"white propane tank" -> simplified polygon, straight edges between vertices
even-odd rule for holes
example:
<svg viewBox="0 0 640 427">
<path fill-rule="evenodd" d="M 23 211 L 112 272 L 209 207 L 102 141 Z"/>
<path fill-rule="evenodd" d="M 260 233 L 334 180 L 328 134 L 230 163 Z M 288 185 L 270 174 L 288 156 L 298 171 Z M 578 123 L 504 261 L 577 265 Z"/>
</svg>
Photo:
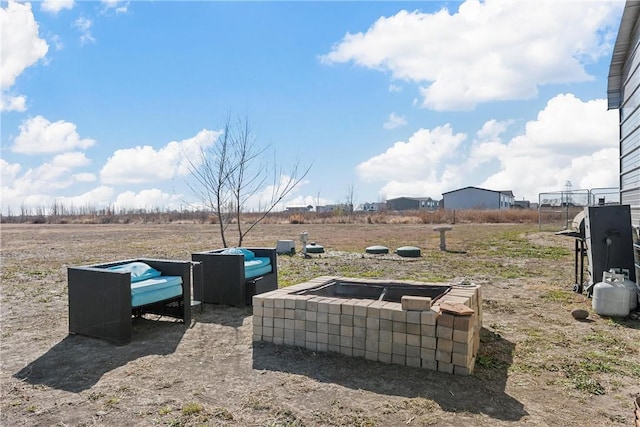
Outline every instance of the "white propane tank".
<svg viewBox="0 0 640 427">
<path fill-rule="evenodd" d="M 610 269 L 610 273 L 615 273 L 614 279 L 621 284 L 629 293 L 629 313 L 635 310 L 638 304 L 637 286 L 635 282 L 629 279 L 629 271 L 626 269 Z"/>
<path fill-rule="evenodd" d="M 603 281 L 595 284 L 594 286 L 592 300 L 592 308 L 599 315 L 615 317 L 625 317 L 629 315 L 630 309 L 630 292 L 623 286 L 624 275 L 608 272 L 603 272 Z"/>
</svg>

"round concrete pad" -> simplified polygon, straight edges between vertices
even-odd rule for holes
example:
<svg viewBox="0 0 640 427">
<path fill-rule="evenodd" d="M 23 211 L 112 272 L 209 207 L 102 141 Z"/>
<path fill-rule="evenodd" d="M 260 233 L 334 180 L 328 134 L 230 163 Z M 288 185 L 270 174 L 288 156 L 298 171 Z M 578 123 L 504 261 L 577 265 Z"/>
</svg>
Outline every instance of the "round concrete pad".
<svg viewBox="0 0 640 427">
<path fill-rule="evenodd" d="M 311 244 L 306 246 L 306 252 L 309 253 L 324 253 L 324 247 L 320 245 L 316 244 Z"/>
<path fill-rule="evenodd" d="M 387 247 L 380 245 L 372 245 L 374 246 L 370 246 L 365 249 L 366 253 L 373 254 L 386 254 L 390 251 Z"/>
<path fill-rule="evenodd" d="M 421 256 L 421 252 L 419 248 L 412 246 L 404 246 L 399 248 L 394 252 L 400 256 L 405 257 L 419 257 Z"/>
</svg>

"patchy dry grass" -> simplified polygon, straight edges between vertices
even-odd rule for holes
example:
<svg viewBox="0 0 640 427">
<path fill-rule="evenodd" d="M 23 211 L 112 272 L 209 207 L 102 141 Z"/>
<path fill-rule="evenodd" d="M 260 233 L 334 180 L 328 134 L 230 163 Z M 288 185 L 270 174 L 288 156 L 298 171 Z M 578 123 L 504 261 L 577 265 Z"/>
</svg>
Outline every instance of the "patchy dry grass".
<svg viewBox="0 0 640 427">
<path fill-rule="evenodd" d="M 299 224 L 280 223 L 264 224 L 247 237 L 246 246 L 274 246 L 278 239 L 297 239 L 302 230 L 327 250 L 306 260 L 298 255 L 278 257 L 279 286 L 287 286 L 323 275 L 390 278 L 438 282 L 471 281 L 482 285 L 484 321 L 474 375 L 462 377 L 299 349 L 252 343 L 250 310 L 205 305 L 203 312 L 194 311 L 194 322 L 187 329 L 160 318 L 138 324 L 133 344 L 121 348 L 89 339 L 67 336 L 66 266 L 143 256 L 187 260 L 192 252 L 221 247 L 214 226 L 204 223 L 77 225 L 2 225 L 1 355 L 2 359 L 0 425 L 150 425 L 183 426 L 212 425 L 239 426 L 539 425 L 552 426 L 579 425 L 620 426 L 632 424 L 632 398 L 640 393 L 640 321 L 596 316 L 587 298 L 573 293 L 573 240 L 538 230 L 537 223 L 456 224 L 447 235 L 448 252 L 439 251 L 439 236 L 425 218 L 403 219 L 378 215 L 348 223 L 315 223 L 305 215 Z M 404 245 L 419 246 L 422 257 L 404 260 L 391 252 Z M 390 255 L 366 255 L 363 248 L 376 244 L 389 246 Z M 569 313 L 576 307 L 589 311 L 587 322 L 575 321 Z M 432 215 L 431 220 L 447 222 Z"/>
</svg>

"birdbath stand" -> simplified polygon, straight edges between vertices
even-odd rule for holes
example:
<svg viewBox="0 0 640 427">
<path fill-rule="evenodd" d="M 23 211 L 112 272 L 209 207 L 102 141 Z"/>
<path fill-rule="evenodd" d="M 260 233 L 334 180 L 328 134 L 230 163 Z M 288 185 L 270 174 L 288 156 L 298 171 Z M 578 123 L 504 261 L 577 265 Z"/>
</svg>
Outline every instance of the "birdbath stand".
<svg viewBox="0 0 640 427">
<path fill-rule="evenodd" d="M 452 230 L 452 226 L 438 226 L 433 228 L 434 231 L 439 231 L 440 235 L 440 250 L 442 251 L 446 251 L 446 244 L 445 235 L 446 231 L 448 231 Z"/>
</svg>

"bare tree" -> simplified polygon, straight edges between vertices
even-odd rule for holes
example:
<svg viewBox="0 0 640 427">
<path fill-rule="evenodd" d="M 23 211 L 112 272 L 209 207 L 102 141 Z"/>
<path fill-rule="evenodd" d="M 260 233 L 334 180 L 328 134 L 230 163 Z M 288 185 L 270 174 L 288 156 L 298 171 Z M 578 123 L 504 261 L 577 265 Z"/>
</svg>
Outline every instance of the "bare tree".
<svg viewBox="0 0 640 427">
<path fill-rule="evenodd" d="M 349 218 L 351 218 L 353 214 L 354 210 L 354 205 L 355 193 L 354 186 L 355 185 L 351 184 L 347 187 L 346 202 L 346 208 L 348 212 Z"/>
<path fill-rule="evenodd" d="M 191 174 L 195 180 L 190 186 L 192 191 L 215 215 L 224 248 L 228 246 L 227 232 L 231 224 L 235 223 L 238 239 L 237 246 L 241 246 L 246 235 L 266 217 L 304 178 L 310 170 L 310 166 L 300 170 L 299 161 L 286 173 L 279 167 L 275 153 L 271 163 L 265 161 L 268 147 L 260 147 L 252 130 L 248 118 L 239 118 L 234 122 L 228 117 L 225 123 L 222 135 L 211 147 L 200 150 L 200 156 L 197 162 L 189 160 Z M 257 203 L 259 215 L 244 229 L 241 216 L 251 201 Z"/>
</svg>

